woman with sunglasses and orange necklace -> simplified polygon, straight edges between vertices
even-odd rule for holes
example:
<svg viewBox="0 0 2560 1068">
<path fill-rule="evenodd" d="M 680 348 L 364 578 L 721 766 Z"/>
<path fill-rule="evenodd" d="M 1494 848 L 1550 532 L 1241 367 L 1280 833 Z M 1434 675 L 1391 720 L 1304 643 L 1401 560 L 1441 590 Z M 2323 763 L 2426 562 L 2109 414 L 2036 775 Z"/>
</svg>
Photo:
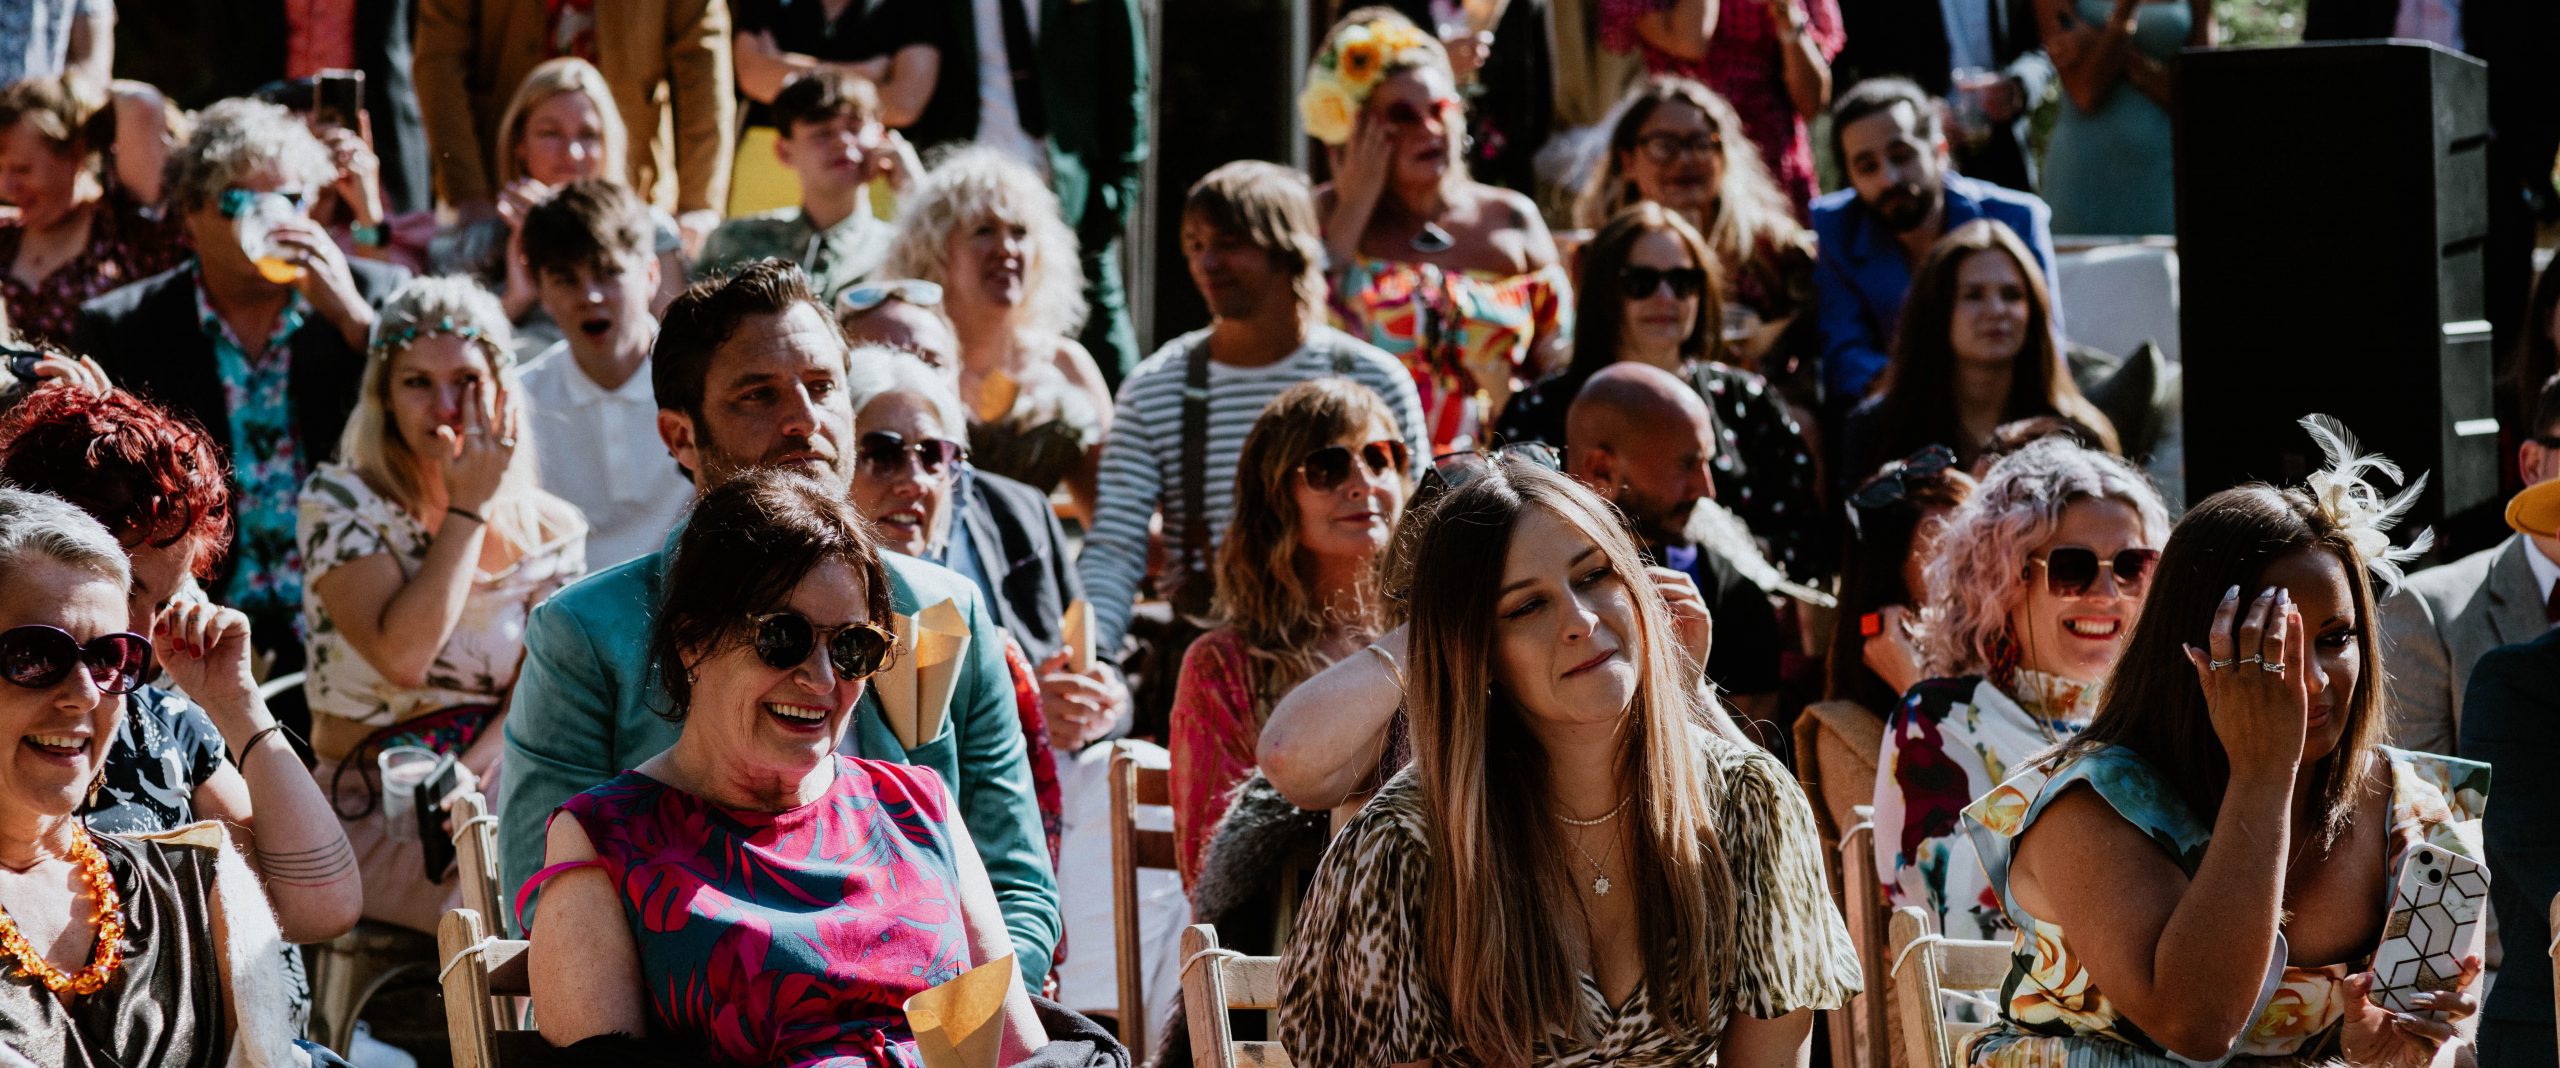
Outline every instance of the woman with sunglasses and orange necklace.
<svg viewBox="0 0 2560 1068">
<path fill-rule="evenodd" d="M 1551 237 L 1533 204 L 1522 194 L 1470 180 L 1462 161 L 1466 121 L 1447 54 L 1439 41 L 1387 7 L 1355 9 L 1337 23 L 1311 66 L 1298 104 L 1308 134 L 1328 145 L 1333 181 L 1315 194 L 1323 224 L 1336 326 L 1400 359 L 1413 374 L 1434 451 L 1487 443 L 1489 425 L 1516 388 L 1558 368 L 1571 330 L 1571 288 Z"/>
<path fill-rule="evenodd" d="M 746 473 L 705 495 L 675 546 L 649 644 L 654 676 L 681 731 L 670 749 L 563 804 L 548 825 L 545 865 L 517 896 L 542 895 L 532 945 L 531 983 L 544 1039 L 565 1047 L 590 1039 L 661 1062 L 773 1068 L 823 1064 L 920 1066 L 905 999 L 1013 950 L 990 883 L 953 798 L 932 770 L 840 755 L 867 678 L 893 662 L 891 581 L 864 521 L 843 496 L 793 472 L 768 469 Z M 1015 1064 L 1043 1041 L 1031 1003 L 1019 984 L 1008 984 L 1000 1030 L 1004 1064 Z"/>
<path fill-rule="evenodd" d="M 2118 457 L 2049 437 L 1999 461 L 1939 533 L 1927 574 L 1920 643 L 1925 676 L 1888 718 L 1877 773 L 1873 817 L 1878 870 L 1893 904 L 1923 907 L 1950 938 L 2004 938 L 2010 927 L 1961 828 L 1960 811 L 2041 754 L 2085 727 L 2096 709 L 2100 689 L 2132 632 L 2170 523 L 2164 505 L 2139 471 Z"/>
<path fill-rule="evenodd" d="M 1406 446 L 1391 410 L 1373 391 L 1346 378 L 1330 377 L 1299 384 L 1281 393 L 1253 425 L 1239 454 L 1233 518 L 1218 552 L 1215 611 L 1222 624 L 1194 642 L 1183 661 L 1170 721 L 1171 786 L 1178 861 L 1186 886 L 1198 887 L 1204 851 L 1236 785 L 1254 773 L 1261 727 L 1279 699 L 1297 684 L 1376 639 L 1389 621 L 1376 574 L 1408 495 Z"/>
</svg>

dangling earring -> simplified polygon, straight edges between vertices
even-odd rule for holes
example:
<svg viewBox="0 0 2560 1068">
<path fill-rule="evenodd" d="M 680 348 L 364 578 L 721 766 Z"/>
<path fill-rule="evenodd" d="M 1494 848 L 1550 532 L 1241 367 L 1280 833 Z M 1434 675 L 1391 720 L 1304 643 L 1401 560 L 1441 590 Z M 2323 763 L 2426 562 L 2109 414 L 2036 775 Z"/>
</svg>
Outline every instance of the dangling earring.
<svg viewBox="0 0 2560 1068">
<path fill-rule="evenodd" d="M 1988 680 L 2004 692 L 2013 692 L 2020 662 L 2021 652 L 2012 628 L 2005 628 L 1991 639 L 1989 650 Z"/>
</svg>

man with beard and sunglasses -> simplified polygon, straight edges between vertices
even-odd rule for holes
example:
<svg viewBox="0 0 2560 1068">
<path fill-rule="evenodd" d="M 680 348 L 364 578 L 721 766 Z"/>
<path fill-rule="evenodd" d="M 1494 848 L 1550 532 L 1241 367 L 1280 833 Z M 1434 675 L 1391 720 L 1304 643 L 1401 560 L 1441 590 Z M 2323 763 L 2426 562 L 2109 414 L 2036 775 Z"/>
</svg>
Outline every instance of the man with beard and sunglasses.
<svg viewBox="0 0 2560 1068">
<path fill-rule="evenodd" d="M 1851 185 L 1813 201 L 1810 214 L 1821 252 L 1816 274 L 1826 412 L 1842 414 L 1855 405 L 1887 364 L 1914 269 L 1941 236 L 1980 217 L 1999 220 L 2027 241 L 2052 290 L 2058 293 L 2049 208 L 2038 197 L 1953 173 L 1938 103 L 1905 78 L 1881 78 L 1860 82 L 1838 97 L 1832 108 L 1832 147 Z M 2051 314 L 2057 336 L 2061 331 L 2061 308 Z"/>
<path fill-rule="evenodd" d="M 1761 558 L 1741 522 L 1715 502 L 1712 470 L 1718 440 L 1709 410 L 1694 390 L 1676 376 L 1650 365 L 1622 361 L 1593 374 L 1573 402 L 1566 419 L 1567 471 L 1617 506 L 1655 564 L 1686 574 L 1709 607 L 1715 631 L 1705 673 L 1734 704 L 1742 722 L 1754 724 L 1771 719 L 1776 709 L 1783 636 L 1769 593 L 1750 579 L 1735 557 Z M 1774 577 L 1775 569 L 1762 561 L 1756 571 Z"/>
<path fill-rule="evenodd" d="M 851 494 L 854 395 L 873 394 L 892 354 L 875 348 L 853 353 L 794 265 L 769 259 L 691 288 L 667 308 L 651 359 L 660 438 L 697 490 L 708 491 L 747 470 L 788 466 Z M 575 584 L 536 609 L 527 625 L 526 656 L 506 722 L 506 764 L 511 782 L 500 809 L 501 887 L 520 887 L 541 863 L 548 820 L 561 803 L 666 749 L 678 736 L 663 693 L 650 679 L 647 638 L 668 565 L 663 549 Z M 1039 990 L 1059 934 L 1059 908 L 1000 634 L 972 583 L 950 570 L 909 557 L 884 553 L 895 612 L 910 616 L 946 600 L 959 610 L 969 634 L 940 735 L 905 747 L 883 715 L 877 694 L 866 693 L 846 745 L 849 755 L 931 767 L 951 789 L 994 886 L 1027 988 Z"/>
</svg>

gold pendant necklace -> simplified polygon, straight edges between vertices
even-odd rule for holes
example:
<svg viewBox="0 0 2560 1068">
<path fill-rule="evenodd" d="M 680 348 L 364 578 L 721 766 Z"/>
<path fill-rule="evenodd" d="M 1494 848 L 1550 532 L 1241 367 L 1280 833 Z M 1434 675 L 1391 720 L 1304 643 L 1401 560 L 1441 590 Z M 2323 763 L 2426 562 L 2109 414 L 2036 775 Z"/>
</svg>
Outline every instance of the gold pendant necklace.
<svg viewBox="0 0 2560 1068">
<path fill-rule="evenodd" d="M 1593 868 L 1594 877 L 1590 885 L 1595 896 L 1607 896 L 1611 891 L 1613 884 L 1607 876 L 1606 863 L 1592 855 L 1572 833 L 1568 831 L 1568 840 Z M 1623 799 L 1619 806 L 1598 819 L 1585 821 L 1559 815 L 1559 819 L 1578 827 L 1592 827 L 1611 822 L 1626 805 Z M 1608 857 L 1613 860 L 1618 847 L 1618 841 L 1613 834 Z"/>
</svg>

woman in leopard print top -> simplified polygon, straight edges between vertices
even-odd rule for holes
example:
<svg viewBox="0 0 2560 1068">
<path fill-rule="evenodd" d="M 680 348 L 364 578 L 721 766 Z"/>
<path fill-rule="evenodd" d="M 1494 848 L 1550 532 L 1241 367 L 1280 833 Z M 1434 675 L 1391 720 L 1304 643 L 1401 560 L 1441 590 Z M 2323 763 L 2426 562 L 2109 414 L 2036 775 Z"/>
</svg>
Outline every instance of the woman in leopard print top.
<svg viewBox="0 0 2560 1068">
<path fill-rule="evenodd" d="M 1801 1062 L 1814 1009 L 1837 1006 L 1860 985 L 1858 961 L 1826 890 L 1809 806 L 1777 761 L 1742 739 L 1701 687 L 1708 615 L 1694 587 L 1650 576 L 1606 504 L 1570 479 L 1525 460 L 1498 460 L 1460 483 L 1415 520 L 1409 658 L 1383 679 L 1408 683 L 1416 762 L 1387 785 L 1332 845 L 1306 898 L 1285 964 L 1278 1030 L 1294 1062 L 1308 1068 L 1417 1064 L 1523 1068 L 1551 1066 L 1793 1065 Z M 1484 582 L 1485 561 L 1500 561 L 1500 581 Z"/>
</svg>

